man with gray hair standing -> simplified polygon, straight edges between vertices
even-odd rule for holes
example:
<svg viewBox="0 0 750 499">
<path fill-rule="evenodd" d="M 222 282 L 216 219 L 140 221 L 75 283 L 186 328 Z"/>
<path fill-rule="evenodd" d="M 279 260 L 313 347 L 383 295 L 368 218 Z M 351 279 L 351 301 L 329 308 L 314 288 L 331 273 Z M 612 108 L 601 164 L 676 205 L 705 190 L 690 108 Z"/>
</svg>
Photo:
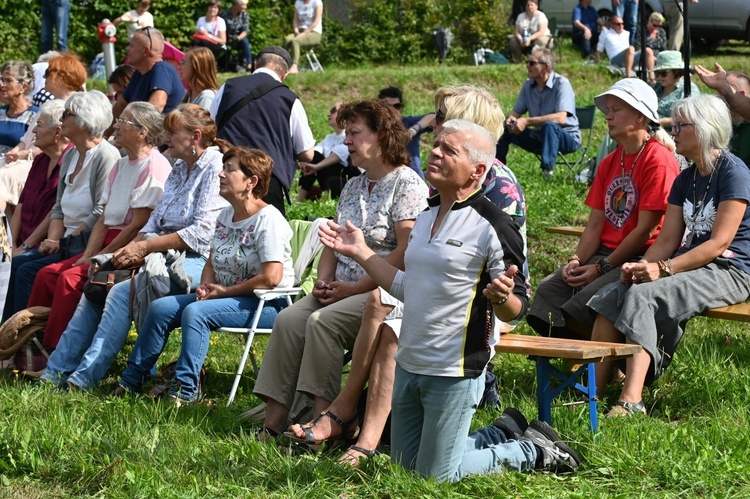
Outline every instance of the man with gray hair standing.
<svg viewBox="0 0 750 499">
<path fill-rule="evenodd" d="M 505 123 L 505 132 L 498 142 L 496 157 L 505 164 L 510 144 L 515 144 L 526 150 L 541 156 L 541 164 L 542 174 L 547 178 L 551 178 L 556 164 L 558 151 L 565 155 L 580 149 L 581 137 L 575 109 L 575 95 L 568 79 L 554 72 L 555 60 L 551 50 L 544 48 L 537 48 L 527 57 L 526 64 L 528 78 L 523 86 L 511 113 Z M 529 117 L 523 117 L 527 112 Z"/>
<path fill-rule="evenodd" d="M 263 200 L 285 213 L 284 200 L 288 199 L 288 193 L 297 168 L 296 160 L 307 162 L 313 160 L 315 141 L 309 126 L 305 110 L 296 94 L 283 84 L 292 63 L 291 55 L 283 48 L 276 46 L 263 48 L 255 60 L 256 69 L 252 74 L 229 79 L 219 90 L 209 110 L 218 128 L 217 137 L 227 140 L 234 145 L 262 150 L 275 161 L 268 193 Z"/>
</svg>

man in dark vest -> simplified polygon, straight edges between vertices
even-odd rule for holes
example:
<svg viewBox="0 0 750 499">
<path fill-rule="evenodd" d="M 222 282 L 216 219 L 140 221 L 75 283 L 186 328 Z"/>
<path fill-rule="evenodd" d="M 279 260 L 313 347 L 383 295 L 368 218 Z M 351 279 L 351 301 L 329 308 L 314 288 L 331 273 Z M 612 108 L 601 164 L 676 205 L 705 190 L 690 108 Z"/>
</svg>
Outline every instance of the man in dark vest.
<svg viewBox="0 0 750 499">
<path fill-rule="evenodd" d="M 306 113 L 297 95 L 282 83 L 291 65 L 291 56 L 284 48 L 273 46 L 262 49 L 255 60 L 256 70 L 251 75 L 231 78 L 220 88 L 209 110 L 218 128 L 217 137 L 224 139 L 235 145 L 259 149 L 271 156 L 275 163 L 268 194 L 262 199 L 284 213 L 284 197 L 288 198 L 288 193 L 297 168 L 296 160 L 308 162 L 313 158 L 315 141 L 309 126 Z"/>
</svg>

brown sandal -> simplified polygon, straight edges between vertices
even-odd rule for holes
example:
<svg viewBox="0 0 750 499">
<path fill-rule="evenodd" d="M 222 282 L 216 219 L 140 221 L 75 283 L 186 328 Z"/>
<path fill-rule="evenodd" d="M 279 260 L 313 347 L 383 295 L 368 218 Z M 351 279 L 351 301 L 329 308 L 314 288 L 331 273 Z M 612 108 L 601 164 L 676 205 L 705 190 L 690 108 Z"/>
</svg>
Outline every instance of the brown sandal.
<svg viewBox="0 0 750 499">
<path fill-rule="evenodd" d="M 305 437 L 299 437 L 292 431 L 283 432 L 285 436 L 290 438 L 293 442 L 302 443 L 308 445 L 319 445 L 325 442 L 329 442 L 341 440 L 348 440 L 354 438 L 358 435 L 359 431 L 356 418 L 347 422 L 340 418 L 330 411 L 325 411 L 310 422 L 300 426 L 305 433 Z M 322 439 L 316 439 L 312 430 L 316 425 L 324 416 L 329 418 L 342 427 L 342 433 Z"/>
</svg>

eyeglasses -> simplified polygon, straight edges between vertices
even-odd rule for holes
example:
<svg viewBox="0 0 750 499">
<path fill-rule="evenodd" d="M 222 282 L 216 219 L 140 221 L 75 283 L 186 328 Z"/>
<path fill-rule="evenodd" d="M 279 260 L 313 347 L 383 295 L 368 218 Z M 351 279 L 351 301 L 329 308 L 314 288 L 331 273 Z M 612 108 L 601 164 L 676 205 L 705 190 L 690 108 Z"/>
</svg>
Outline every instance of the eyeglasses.
<svg viewBox="0 0 750 499">
<path fill-rule="evenodd" d="M 2 78 L 0 78 L 0 82 L 5 85 L 10 85 L 19 81 L 17 79 L 4 77 Z"/>
<path fill-rule="evenodd" d="M 652 23 L 652 26 L 656 27 L 659 28 L 657 27 L 662 27 L 662 23 Z"/>
<path fill-rule="evenodd" d="M 391 105 L 395 108 L 395 109 L 400 110 L 402 109 L 403 105 L 400 101 L 399 103 L 395 103 Z"/>
<path fill-rule="evenodd" d="M 67 109 L 63 111 L 61 118 L 61 120 L 63 120 L 68 117 L 77 117 L 77 115 Z"/>
<path fill-rule="evenodd" d="M 122 125 L 122 124 L 126 124 L 139 128 L 142 126 L 132 121 L 130 121 L 120 117 L 119 117 L 115 119 L 116 123 Z"/>
<path fill-rule="evenodd" d="M 624 22 L 621 22 L 617 23 L 613 22 L 612 21 L 611 26 L 624 26 Z"/>
<path fill-rule="evenodd" d="M 533 60 L 527 60 L 526 63 L 527 66 L 531 66 L 532 67 L 538 64 L 545 64 L 541 62 Z"/>
<path fill-rule="evenodd" d="M 663 70 L 659 71 L 655 71 L 654 73 L 656 77 L 664 77 L 668 76 L 669 72 L 668 70 Z"/>
<path fill-rule="evenodd" d="M 440 125 L 445 121 L 446 117 L 446 113 L 440 109 L 436 111 L 435 115 L 435 120 L 437 125 Z"/>
<path fill-rule="evenodd" d="M 329 111 L 329 115 L 331 115 L 337 113 L 338 110 L 337 107 L 333 106 Z"/>
<path fill-rule="evenodd" d="M 149 50 L 151 50 L 153 45 L 152 40 L 150 33 L 151 27 L 149 27 L 151 26 L 140 29 L 139 32 L 144 33 L 145 33 L 148 38 L 149 42 Z"/>
<path fill-rule="evenodd" d="M 695 126 L 695 124 L 693 123 L 681 122 L 675 122 L 674 124 L 673 122 L 672 130 L 674 134 L 679 135 L 684 127 Z"/>
</svg>

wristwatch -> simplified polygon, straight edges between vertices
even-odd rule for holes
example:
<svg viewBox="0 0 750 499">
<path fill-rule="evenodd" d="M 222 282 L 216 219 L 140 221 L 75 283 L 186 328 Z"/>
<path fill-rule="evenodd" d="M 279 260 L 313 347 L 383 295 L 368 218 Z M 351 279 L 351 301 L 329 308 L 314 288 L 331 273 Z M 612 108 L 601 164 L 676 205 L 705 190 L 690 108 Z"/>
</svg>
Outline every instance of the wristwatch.
<svg viewBox="0 0 750 499">
<path fill-rule="evenodd" d="M 614 267 L 612 265 L 608 260 L 607 258 L 603 258 L 598 261 L 599 265 L 602 275 L 603 275 L 613 270 Z"/>
<path fill-rule="evenodd" d="M 19 247 L 25 251 L 29 249 L 28 245 L 24 242 L 23 241 Z"/>
</svg>

